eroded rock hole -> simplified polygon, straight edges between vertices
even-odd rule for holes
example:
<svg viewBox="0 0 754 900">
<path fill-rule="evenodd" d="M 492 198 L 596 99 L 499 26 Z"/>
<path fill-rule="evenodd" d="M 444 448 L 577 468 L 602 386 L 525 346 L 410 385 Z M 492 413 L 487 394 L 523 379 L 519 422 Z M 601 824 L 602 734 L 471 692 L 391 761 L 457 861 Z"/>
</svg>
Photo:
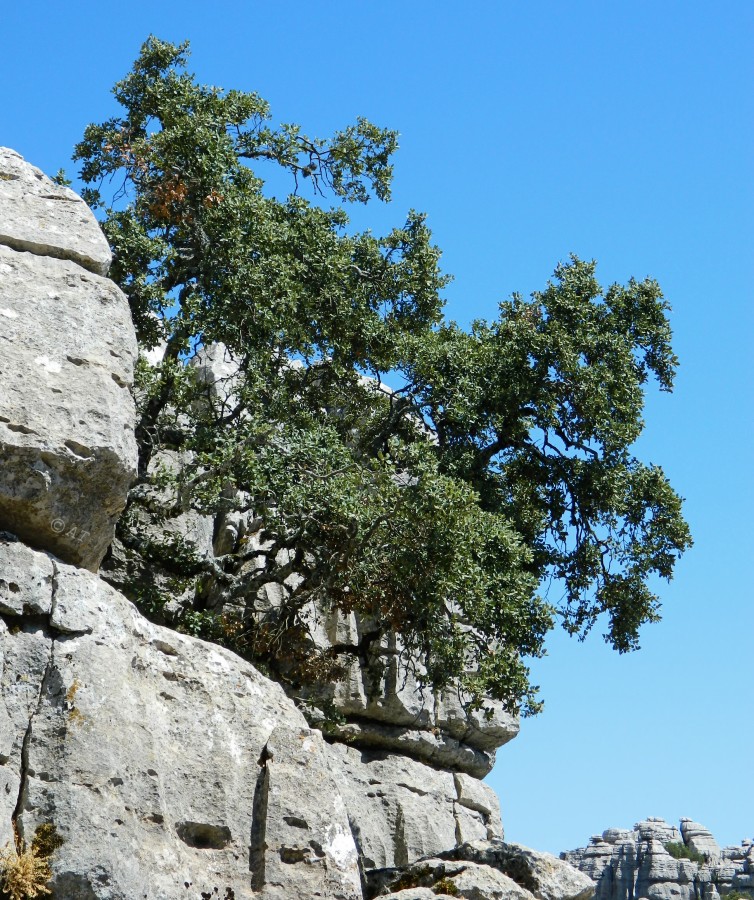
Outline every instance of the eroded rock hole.
<svg viewBox="0 0 754 900">
<path fill-rule="evenodd" d="M 214 825 L 206 823 L 186 822 L 176 823 L 176 831 L 180 839 L 189 846 L 199 849 L 223 849 L 231 840 L 231 833 L 229 827 L 222 825 Z"/>
</svg>

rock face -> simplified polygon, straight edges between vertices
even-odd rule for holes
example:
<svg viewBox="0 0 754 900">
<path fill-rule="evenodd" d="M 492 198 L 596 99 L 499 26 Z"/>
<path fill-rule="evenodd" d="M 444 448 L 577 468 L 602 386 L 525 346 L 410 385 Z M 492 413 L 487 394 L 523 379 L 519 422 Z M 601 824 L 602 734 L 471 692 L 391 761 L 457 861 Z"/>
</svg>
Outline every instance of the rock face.
<svg viewBox="0 0 754 900">
<path fill-rule="evenodd" d="M 635 825 L 633 829 L 612 828 L 592 838 L 588 847 L 560 854 L 562 858 L 597 882 L 596 900 L 631 900 L 644 897 L 654 900 L 717 900 L 733 891 L 751 891 L 754 886 L 754 840 L 743 841 L 741 846 L 721 848 L 707 829 L 689 819 L 682 819 L 679 829 L 658 818 L 650 818 Z"/>
<path fill-rule="evenodd" d="M 436 766 L 466 773 L 480 779 L 489 773 L 494 763 L 496 750 L 518 734 L 519 720 L 507 712 L 501 703 L 489 701 L 484 710 L 474 713 L 464 709 L 458 690 L 430 691 L 421 688 L 414 674 L 417 664 L 409 665 L 401 653 L 398 638 L 388 634 L 373 650 L 372 666 L 353 659 L 343 681 L 327 685 L 312 685 L 309 692 L 312 708 L 319 704 L 337 710 L 342 723 L 328 726 L 333 737 L 370 750 L 393 752 L 410 756 Z M 311 630 L 321 647 L 340 643 L 358 645 L 364 638 L 365 626 L 354 613 L 345 618 L 336 611 L 318 617 L 319 626 Z"/>
<path fill-rule="evenodd" d="M 578 900 L 589 900 L 594 894 L 594 883 L 587 877 L 550 854 L 540 853 L 518 845 L 494 841 L 465 843 L 432 859 L 426 859 L 402 870 L 376 870 L 368 875 L 369 892 L 374 896 L 416 900 L 438 896 L 464 897 L 470 900 Z"/>
<path fill-rule="evenodd" d="M 88 209 L 70 190 L 59 188 L 11 152 L 0 151 L 0 452 L 0 529 L 12 532 L 31 545 L 50 550 L 66 561 L 95 571 L 112 539 L 115 521 L 122 510 L 136 470 L 135 411 L 130 391 L 137 347 L 126 299 L 113 283 L 81 266 L 82 261 L 104 272 L 110 255 L 100 230 Z M 62 190 L 63 201 L 48 199 Z"/>
<path fill-rule="evenodd" d="M 587 900 L 591 881 L 559 861 L 542 866 L 543 856 L 499 841 L 502 831 L 495 792 L 468 775 L 434 769 L 413 759 L 387 754 L 370 755 L 350 747 L 325 743 L 278 686 L 231 652 L 146 621 L 127 600 L 97 576 L 5 538 L 0 541 L 0 650 L 3 666 L 0 731 L 0 847 L 13 841 L 13 826 L 28 843 L 42 825 L 53 826 L 63 842 L 52 858 L 52 887 L 56 897 L 110 900 L 199 898 L 202 893 L 263 900 L 358 900 L 390 882 L 413 880 L 417 872 L 444 866 L 461 896 L 530 898 L 522 878 L 538 900 Z"/>
<path fill-rule="evenodd" d="M 465 841 L 501 839 L 503 832 L 497 796 L 487 785 L 465 774 L 432 768 L 408 757 L 386 752 L 373 752 L 335 743 L 329 749 L 339 785 L 347 806 L 357 845 L 365 869 L 404 866 L 426 856 L 431 856 Z"/>
<path fill-rule="evenodd" d="M 0 147 L 0 244 L 37 255 L 70 260 L 99 275 L 106 275 L 111 261 L 110 249 L 91 211 L 75 192 L 54 182 L 11 149 Z"/>
<path fill-rule="evenodd" d="M 0 542 L 0 595 L 4 615 L 0 627 L 3 674 L 0 713 L 0 846 L 12 840 L 12 822 L 28 842 L 41 824 L 53 824 L 64 842 L 54 856 L 52 885 L 58 897 L 135 898 L 198 897 L 201 891 L 233 889 L 237 898 L 335 897 L 350 900 L 361 896 L 357 854 L 344 804 L 338 792 L 321 734 L 310 729 L 279 687 L 228 651 L 147 622 L 123 597 L 96 576 L 14 542 Z"/>
<path fill-rule="evenodd" d="M 0 641 L 0 879 L 11 856 L 44 842 L 51 873 L 48 886 L 56 900 L 252 900 L 368 900 L 377 895 L 526 900 L 589 900 L 593 882 L 563 862 L 504 843 L 496 794 L 475 777 L 489 770 L 496 748 L 516 734 L 519 723 L 495 706 L 488 717 L 467 716 L 458 696 L 424 693 L 402 670 L 386 667 L 379 676 L 357 665 L 342 688 L 312 685 L 313 696 L 338 707 L 345 724 L 323 736 L 277 684 L 229 651 L 145 619 L 125 596 L 96 573 L 135 473 L 134 405 L 130 392 L 136 345 L 125 297 L 104 277 L 110 254 L 90 213 L 73 193 L 55 185 L 12 152 L 0 152 Z M 205 557 L 230 552 L 249 532 L 250 522 L 238 516 L 215 521 L 187 509 L 169 521 L 145 519 L 143 526 L 184 541 Z M 216 402 L 232 387 L 233 369 L 222 354 L 209 355 L 200 374 Z M 359 622 L 319 619 L 315 639 L 330 643 Z M 129 582 L 127 547 L 114 548 L 107 577 Z M 145 570 L 143 558 L 138 576 L 150 576 L 157 592 L 173 590 L 168 578 Z M 166 499 L 152 488 L 145 509 L 160 510 Z M 172 592 L 177 613 L 194 598 Z M 181 466 L 181 458 L 167 455 L 158 463 Z"/>
</svg>

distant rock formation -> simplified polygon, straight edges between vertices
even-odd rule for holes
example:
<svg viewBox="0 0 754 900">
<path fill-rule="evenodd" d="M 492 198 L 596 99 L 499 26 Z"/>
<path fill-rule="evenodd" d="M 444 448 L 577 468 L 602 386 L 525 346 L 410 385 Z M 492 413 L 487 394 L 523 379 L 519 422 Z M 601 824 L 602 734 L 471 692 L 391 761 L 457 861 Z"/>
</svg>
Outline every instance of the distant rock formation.
<svg viewBox="0 0 754 900">
<path fill-rule="evenodd" d="M 680 830 L 659 818 L 650 818 L 629 829 L 611 828 L 591 838 L 589 846 L 560 854 L 562 858 L 597 882 L 595 900 L 718 900 L 735 891 L 754 897 L 754 839 L 744 840 L 741 845 L 721 848 L 707 828 L 689 819 L 681 819 Z"/>
</svg>

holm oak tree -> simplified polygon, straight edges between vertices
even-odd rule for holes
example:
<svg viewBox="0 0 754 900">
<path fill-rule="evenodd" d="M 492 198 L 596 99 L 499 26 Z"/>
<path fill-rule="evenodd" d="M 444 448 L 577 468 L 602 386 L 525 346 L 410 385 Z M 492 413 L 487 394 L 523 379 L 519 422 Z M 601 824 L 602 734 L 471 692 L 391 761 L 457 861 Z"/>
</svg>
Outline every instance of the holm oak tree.
<svg viewBox="0 0 754 900">
<path fill-rule="evenodd" d="M 424 216 L 411 211 L 400 226 L 381 237 L 349 227 L 347 205 L 389 199 L 396 134 L 362 119 L 327 139 L 308 137 L 298 125 L 273 125 L 268 104 L 256 94 L 203 86 L 186 69 L 188 48 L 151 38 L 144 45 L 130 73 L 113 88 L 122 115 L 88 127 L 76 150 L 87 200 L 98 210 L 115 258 L 111 274 L 128 297 L 142 350 L 162 346 L 159 364 L 141 363 L 138 373 L 140 479 L 131 503 L 145 484 L 170 485 L 173 508 L 251 515 L 259 539 L 210 560 L 197 558 L 178 543 L 148 543 L 127 514 L 119 526 L 120 537 L 198 587 L 209 578 L 237 610 L 266 583 L 282 587 L 275 622 L 242 613 L 233 623 L 198 608 L 187 618 L 252 659 L 274 665 L 275 654 L 302 645 L 311 665 L 364 647 L 320 647 L 300 641 L 310 605 L 356 613 L 373 623 L 370 640 L 392 631 L 431 685 L 459 682 L 473 705 L 491 696 L 525 712 L 538 708 L 524 659 L 542 654 L 544 637 L 558 618 L 569 632 L 583 637 L 601 616 L 608 641 L 621 652 L 635 648 L 641 624 L 658 619 L 659 601 L 647 583 L 653 574 L 670 579 L 676 559 L 691 544 L 680 501 L 660 467 L 639 462 L 630 449 L 641 433 L 645 385 L 651 377 L 670 392 L 676 366 L 665 300 L 652 279 L 601 289 L 592 263 L 574 258 L 558 267 L 543 291 L 501 302 L 496 318 L 465 329 L 443 319 L 442 291 L 446 283 Z M 210 397 L 189 362 L 193 356 L 214 344 L 223 344 L 237 369 L 230 394 Z M 153 465 L 165 448 L 180 452 L 183 465 L 170 471 Z M 275 168 L 275 183 L 290 178 L 290 196 L 277 200 L 264 179 Z"/>
</svg>

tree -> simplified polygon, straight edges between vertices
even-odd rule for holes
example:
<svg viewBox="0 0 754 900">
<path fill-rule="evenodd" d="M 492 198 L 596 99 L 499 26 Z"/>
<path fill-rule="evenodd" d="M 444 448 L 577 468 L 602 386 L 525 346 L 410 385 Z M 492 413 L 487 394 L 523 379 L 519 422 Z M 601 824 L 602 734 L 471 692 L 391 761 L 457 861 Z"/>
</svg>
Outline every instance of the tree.
<svg viewBox="0 0 754 900">
<path fill-rule="evenodd" d="M 364 646 L 318 649 L 306 640 L 305 609 L 313 603 L 368 617 L 371 641 L 393 631 L 433 686 L 459 681 L 476 707 L 489 695 L 525 712 L 537 709 L 524 658 L 537 656 L 556 617 L 572 633 L 583 637 L 604 614 L 607 640 L 621 652 L 637 647 L 640 625 L 658 619 L 659 601 L 646 584 L 653 573 L 670 579 L 676 559 L 691 543 L 679 500 L 660 468 L 638 462 L 629 449 L 641 432 L 644 387 L 651 375 L 670 392 L 676 365 L 665 301 L 654 280 L 600 289 L 593 264 L 574 258 L 558 267 L 544 291 L 504 302 L 495 321 L 477 321 L 469 332 L 443 319 L 443 276 L 424 216 L 411 212 L 402 226 L 381 237 L 348 228 L 347 204 L 389 199 L 396 134 L 361 120 L 326 140 L 307 137 L 297 125 L 272 126 L 267 104 L 258 95 L 202 86 L 186 71 L 187 49 L 149 38 L 130 72 L 113 90 L 124 114 L 88 128 L 76 151 L 89 202 L 103 212 L 103 227 L 114 251 L 113 276 L 128 296 L 142 349 L 166 343 L 160 366 L 141 365 L 138 373 L 140 481 L 171 486 L 172 507 L 251 514 L 263 539 L 210 562 L 193 558 L 175 543 L 155 548 L 126 515 L 120 537 L 199 586 L 209 578 L 231 602 L 254 596 L 263 583 L 278 583 L 285 598 L 272 621 L 244 613 L 231 623 L 203 616 L 213 635 L 256 661 L 266 661 L 284 681 L 337 674 L 336 654 L 365 652 Z M 231 397 L 211 396 L 187 361 L 202 348 L 221 342 L 239 370 Z M 292 180 L 286 200 L 273 198 L 261 175 L 272 166 Z M 155 475 L 153 461 L 165 447 L 181 451 L 181 471 Z M 311 201 L 298 192 L 310 184 Z M 325 209 L 325 194 L 338 204 Z"/>
</svg>

